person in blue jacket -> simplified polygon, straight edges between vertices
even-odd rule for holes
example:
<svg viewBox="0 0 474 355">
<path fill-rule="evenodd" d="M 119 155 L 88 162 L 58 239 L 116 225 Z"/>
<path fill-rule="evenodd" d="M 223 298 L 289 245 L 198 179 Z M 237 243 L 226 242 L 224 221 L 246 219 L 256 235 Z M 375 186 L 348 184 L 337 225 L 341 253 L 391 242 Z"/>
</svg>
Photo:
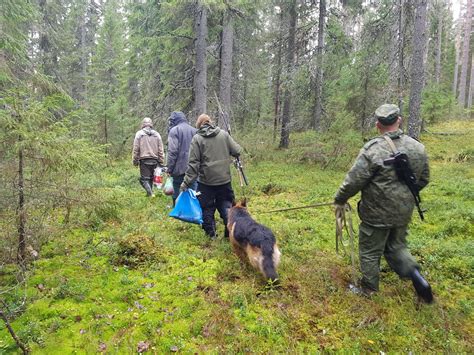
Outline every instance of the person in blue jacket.
<svg viewBox="0 0 474 355">
<path fill-rule="evenodd" d="M 171 113 L 168 121 L 169 125 L 168 138 L 168 148 L 167 171 L 169 175 L 173 178 L 173 184 L 174 192 L 172 197 L 174 206 L 180 191 L 180 186 L 183 181 L 188 164 L 189 156 L 190 143 L 197 130 L 189 124 L 187 119 L 183 112 L 175 111 Z M 196 191 L 196 183 L 189 187 Z"/>
</svg>

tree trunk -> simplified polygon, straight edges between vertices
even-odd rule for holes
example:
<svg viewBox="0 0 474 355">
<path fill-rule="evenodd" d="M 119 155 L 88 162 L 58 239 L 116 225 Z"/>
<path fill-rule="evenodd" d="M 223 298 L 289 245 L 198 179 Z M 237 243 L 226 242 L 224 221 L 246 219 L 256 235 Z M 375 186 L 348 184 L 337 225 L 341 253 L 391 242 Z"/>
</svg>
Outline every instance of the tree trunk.
<svg viewBox="0 0 474 355">
<path fill-rule="evenodd" d="M 461 41 L 460 28 L 457 28 L 456 32 L 455 47 L 455 60 L 454 75 L 452 87 L 452 93 L 455 98 L 457 95 L 458 81 L 459 67 L 460 55 L 461 45 Z"/>
<path fill-rule="evenodd" d="M 291 95 L 291 88 L 292 76 L 294 67 L 295 49 L 296 25 L 297 19 L 296 4 L 296 0 L 291 0 L 288 5 L 289 25 L 289 31 L 286 58 L 286 67 L 287 71 L 286 75 L 283 105 L 282 120 L 281 137 L 279 147 L 282 148 L 288 148 L 289 144 L 290 128 Z"/>
<path fill-rule="evenodd" d="M 467 5 L 464 23 L 464 33 L 462 54 L 461 67 L 460 81 L 459 86 L 459 93 L 458 100 L 459 104 L 463 109 L 466 105 L 466 94 L 467 76 L 469 61 L 469 52 L 470 38 L 472 19 L 472 0 L 467 0 Z"/>
<path fill-rule="evenodd" d="M 262 102 L 261 97 L 262 96 L 258 95 L 257 100 L 257 108 L 256 117 L 256 121 L 255 123 L 258 128 L 258 126 L 260 121 L 261 115 Z"/>
<path fill-rule="evenodd" d="M 206 61 L 207 39 L 207 9 L 199 0 L 197 3 L 195 17 L 195 32 L 196 38 L 195 45 L 196 57 L 194 81 L 195 114 L 197 116 L 207 111 L 207 65 Z"/>
<path fill-rule="evenodd" d="M 323 58 L 324 36 L 325 23 L 326 9 L 326 0 L 319 0 L 319 9 L 318 32 L 318 45 L 316 54 L 317 58 L 317 63 L 315 85 L 315 102 L 313 116 L 313 125 L 315 130 L 321 131 L 322 107 L 322 99 L 323 77 Z"/>
<path fill-rule="evenodd" d="M 18 207 L 17 211 L 18 217 L 17 227 L 18 233 L 18 242 L 17 263 L 23 268 L 26 260 L 26 210 L 25 206 L 24 183 L 24 161 L 23 150 L 21 147 L 18 153 Z"/>
<path fill-rule="evenodd" d="M 86 102 L 87 94 L 87 76 L 88 54 L 88 50 L 86 42 L 86 13 L 85 10 L 81 20 L 81 25 L 80 29 L 81 33 L 81 76 L 82 74 L 81 81 L 81 92 L 80 97 L 83 104 Z"/>
<path fill-rule="evenodd" d="M 41 67 L 42 71 L 45 75 L 53 77 L 53 72 L 51 62 L 51 44 L 47 28 L 49 22 L 47 10 L 47 4 L 46 0 L 38 0 L 39 11 L 41 15 L 41 19 L 39 29 L 39 46 L 41 62 Z"/>
<path fill-rule="evenodd" d="M 442 11 L 443 7 L 439 7 L 441 8 L 438 8 L 439 13 L 438 16 L 437 36 L 436 51 L 435 72 L 435 80 L 436 84 L 440 84 L 441 68 L 441 62 L 442 44 L 443 22 L 443 18 L 444 12 Z"/>
<path fill-rule="evenodd" d="M 474 53 L 472 53 L 471 56 L 471 68 L 470 72 L 469 89 L 467 105 L 467 108 L 471 108 L 472 107 L 472 103 L 474 86 Z"/>
<path fill-rule="evenodd" d="M 104 138 L 105 154 L 108 155 L 109 153 L 109 146 L 108 148 L 109 140 L 109 133 L 108 112 L 108 103 L 107 96 L 108 98 L 108 93 L 110 93 L 111 87 L 110 88 L 111 79 L 109 79 L 107 87 L 105 96 L 104 97 L 103 117 L 104 121 Z"/>
<path fill-rule="evenodd" d="M 57 83 L 61 80 L 58 68 L 58 64 L 60 48 L 58 46 L 58 42 L 56 33 L 60 30 L 58 26 L 61 15 L 61 7 L 57 7 L 48 0 L 38 0 L 38 8 L 41 18 L 38 24 L 39 32 L 39 56 L 41 65 L 42 73 L 51 77 L 53 82 Z"/>
<path fill-rule="evenodd" d="M 404 59 L 404 39 L 405 41 L 404 34 L 404 0 L 399 0 L 398 28 L 398 89 L 398 105 L 401 113 L 403 113 L 404 99 L 405 80 Z"/>
<path fill-rule="evenodd" d="M 362 117 L 360 123 L 360 128 L 363 132 L 367 131 L 368 125 L 367 119 L 368 115 L 368 97 L 369 77 L 370 73 L 368 71 L 365 75 L 363 87 L 364 93 L 362 107 Z"/>
<path fill-rule="evenodd" d="M 0 309 L 0 318 L 4 321 L 5 325 L 11 336 L 19 348 L 22 350 L 23 354 L 29 354 L 30 352 L 29 348 L 19 339 L 12 327 L 6 315 L 3 311 L 4 310 Z"/>
<path fill-rule="evenodd" d="M 424 82 L 424 73 L 425 69 L 424 56 L 426 44 L 426 27 L 427 5 L 427 0 L 417 0 L 416 7 L 416 11 L 414 27 L 413 54 L 411 68 L 411 84 L 409 108 L 408 133 L 411 137 L 417 138 L 419 136 L 421 125 L 420 109 L 421 105 L 422 93 Z"/>
<path fill-rule="evenodd" d="M 219 113 L 219 117 L 224 123 L 223 127 L 226 131 L 230 129 L 231 95 L 232 70 L 233 50 L 233 20 L 230 11 L 226 11 L 224 15 L 224 21 L 222 33 L 221 61 L 220 72 L 220 85 L 219 94 L 221 107 L 221 111 Z"/>
<path fill-rule="evenodd" d="M 425 41 L 426 41 L 423 59 L 425 73 L 424 74 L 424 78 L 423 87 L 427 86 L 429 76 L 428 65 L 427 66 L 428 60 L 428 56 L 429 52 L 431 55 L 430 46 L 434 45 L 430 39 L 431 17 L 427 14 L 431 13 L 432 3 L 432 1 L 427 0 L 426 11 L 426 16 L 425 31 L 427 32 L 425 37 Z M 423 122 L 422 120 L 421 127 L 421 132 L 423 129 Z"/>
<path fill-rule="evenodd" d="M 104 135 L 105 143 L 104 141 L 105 147 L 105 154 L 107 155 L 109 154 L 108 143 L 109 139 L 108 134 L 108 123 L 107 114 L 104 114 Z"/>
<path fill-rule="evenodd" d="M 283 36 L 283 9 L 281 9 L 279 18 L 280 20 L 279 26 L 278 45 L 276 69 L 275 78 L 275 85 L 274 108 L 274 122 L 273 139 L 274 143 L 276 140 L 276 136 L 278 127 L 279 119 L 280 108 L 281 80 L 281 70 L 282 72 L 281 63 L 282 58 Z"/>
<path fill-rule="evenodd" d="M 239 125 L 239 127 L 242 131 L 245 127 L 245 123 L 246 121 L 245 119 L 247 114 L 248 114 L 247 97 L 248 85 L 247 74 L 244 72 L 245 73 L 243 79 L 242 77 L 243 85 L 243 93 L 242 91 L 243 102 L 245 103 L 243 108 L 242 113 L 240 116 Z"/>
</svg>

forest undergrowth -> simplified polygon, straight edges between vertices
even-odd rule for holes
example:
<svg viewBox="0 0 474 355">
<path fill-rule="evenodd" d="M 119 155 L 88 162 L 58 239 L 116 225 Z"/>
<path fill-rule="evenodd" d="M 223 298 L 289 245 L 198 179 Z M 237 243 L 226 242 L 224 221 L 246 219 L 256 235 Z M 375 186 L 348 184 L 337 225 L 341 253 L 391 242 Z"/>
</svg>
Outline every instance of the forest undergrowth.
<svg viewBox="0 0 474 355">
<path fill-rule="evenodd" d="M 155 199 L 147 199 L 137 182 L 138 172 L 127 159 L 112 163 L 106 168 L 103 176 L 89 177 L 97 187 L 97 194 L 108 196 L 110 203 L 96 207 L 93 214 L 74 211 L 69 218 L 78 221 L 41 248 L 40 255 L 28 272 L 26 309 L 11 323 L 19 336 L 37 354 L 92 353 L 181 352 L 185 353 L 308 352 L 343 349 L 352 352 L 425 352 L 472 353 L 474 349 L 474 168 L 474 122 L 460 121 L 435 125 L 422 138 L 430 157 L 431 183 L 422 194 L 426 219 L 424 223 L 414 214 L 409 241 L 411 250 L 421 265 L 435 292 L 436 303 L 430 306 L 419 304 L 409 281 L 399 279 L 383 261 L 380 293 L 369 299 L 361 298 L 348 292 L 347 286 L 351 278 L 351 264 L 348 256 L 336 254 L 333 210 L 329 207 L 265 214 L 269 210 L 330 201 L 363 140 L 328 151 L 315 133 L 293 133 L 290 150 L 276 150 L 267 138 L 243 137 L 241 141 L 246 148 L 245 167 L 251 185 L 244 192 L 238 185 L 234 170 L 234 186 L 237 197 L 247 196 L 250 214 L 275 232 L 282 254 L 280 270 L 281 288 L 267 289 L 263 278 L 249 267 L 241 264 L 223 235 L 223 225 L 219 224 L 219 238 L 213 242 L 206 238 L 199 227 L 169 218 L 170 198 L 160 194 Z M 0 329 L 0 353 L 18 353 L 17 347 L 5 329 Z M 0 271 L 0 286 L 7 289 L 12 281 L 6 269 Z M 7 304 L 15 304 L 15 292 L 8 295 Z M 326 157 L 332 155 L 336 164 Z M 350 202 L 355 207 L 356 197 Z"/>
</svg>

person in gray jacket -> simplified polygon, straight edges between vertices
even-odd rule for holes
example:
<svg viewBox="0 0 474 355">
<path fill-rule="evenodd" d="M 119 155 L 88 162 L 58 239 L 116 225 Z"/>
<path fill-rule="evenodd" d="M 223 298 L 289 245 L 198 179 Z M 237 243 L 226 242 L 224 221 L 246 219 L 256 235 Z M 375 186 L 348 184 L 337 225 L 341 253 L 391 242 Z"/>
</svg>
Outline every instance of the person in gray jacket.
<svg viewBox="0 0 474 355">
<path fill-rule="evenodd" d="M 142 128 L 136 133 L 133 145 L 132 162 L 134 166 L 140 166 L 140 177 L 139 179 L 140 183 L 145 190 L 148 196 L 153 196 L 153 179 L 154 171 L 158 164 L 162 166 L 164 163 L 164 155 L 162 139 L 159 133 L 153 129 L 153 123 L 151 119 L 147 117 L 145 117 L 142 122 Z"/>
<path fill-rule="evenodd" d="M 214 124 L 208 115 L 202 114 L 197 118 L 196 126 L 198 130 L 191 142 L 188 167 L 185 174 L 185 177 L 180 187 L 181 190 L 187 190 L 197 179 L 200 194 L 198 197 L 203 213 L 203 222 L 202 227 L 206 234 L 212 239 L 216 238 L 216 226 L 214 214 L 217 209 L 224 223 L 224 236 L 228 238 L 229 234 L 227 227 L 227 210 L 231 207 L 234 200 L 234 193 L 231 183 L 231 172 L 230 170 L 231 158 L 240 156 L 242 149 L 240 145 L 236 143 L 229 134 Z"/>
<path fill-rule="evenodd" d="M 180 186 L 183 181 L 188 164 L 189 158 L 189 150 L 192 139 L 197 130 L 189 124 L 185 114 L 179 111 L 174 111 L 169 118 L 168 147 L 167 172 L 173 179 L 173 184 L 174 192 L 172 197 L 174 206 L 179 193 Z M 191 189 L 196 190 L 197 183 L 193 183 L 190 187 Z"/>
</svg>

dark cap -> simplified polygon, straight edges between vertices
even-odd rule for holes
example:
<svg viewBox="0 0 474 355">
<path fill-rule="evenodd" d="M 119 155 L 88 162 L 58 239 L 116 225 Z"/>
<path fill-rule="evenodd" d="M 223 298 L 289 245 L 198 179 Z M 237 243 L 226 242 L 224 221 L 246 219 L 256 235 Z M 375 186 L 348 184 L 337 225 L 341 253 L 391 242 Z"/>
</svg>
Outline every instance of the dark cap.
<svg viewBox="0 0 474 355">
<path fill-rule="evenodd" d="M 396 122 L 400 114 L 400 111 L 397 105 L 391 104 L 384 104 L 377 108 L 375 112 L 375 116 L 379 122 L 383 125 L 387 125 L 385 126 L 391 125 Z"/>
</svg>

